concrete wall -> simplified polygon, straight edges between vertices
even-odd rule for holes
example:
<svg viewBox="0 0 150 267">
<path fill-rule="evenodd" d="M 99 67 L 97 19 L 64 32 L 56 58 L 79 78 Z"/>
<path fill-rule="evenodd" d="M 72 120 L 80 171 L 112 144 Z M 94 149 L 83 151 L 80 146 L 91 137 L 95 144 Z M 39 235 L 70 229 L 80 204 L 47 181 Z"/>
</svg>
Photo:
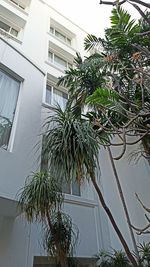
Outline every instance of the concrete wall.
<svg viewBox="0 0 150 267">
<path fill-rule="evenodd" d="M 16 112 L 9 149 L 7 151 L 0 148 L 0 195 L 10 201 L 17 199 L 17 194 L 24 184 L 26 177 L 33 171 L 39 170 L 40 162 L 36 160 L 40 158 L 41 149 L 37 151 L 35 145 L 41 141 L 39 135 L 44 118 L 49 110 L 42 104 L 46 83 L 46 78 L 42 72 L 38 68 L 42 69 L 53 76 L 57 77 L 63 75 L 62 71 L 46 63 L 48 47 L 49 41 L 55 38 L 48 33 L 50 18 L 54 19 L 74 33 L 74 48 L 65 47 L 68 53 L 75 56 L 75 50 L 80 51 L 83 55 L 83 40 L 86 35 L 85 32 L 39 0 L 32 0 L 30 6 L 28 18 L 24 31 L 22 43 L 18 43 L 13 40 L 3 37 L 7 42 L 0 39 L 0 62 L 6 69 L 8 69 L 22 80 L 19 95 Z M 102 219 L 98 207 L 97 200 L 91 186 L 88 184 L 81 187 L 81 197 L 66 195 L 64 209 L 72 218 L 79 230 L 79 240 L 75 255 L 82 257 L 91 257 L 102 248 L 108 244 L 108 238 L 106 243 L 103 239 L 102 234 L 101 224 L 104 224 L 104 228 L 107 229 L 107 224 L 103 222 L 103 214 Z M 2 267 L 17 267 L 15 266 L 29 267 L 33 267 L 33 257 L 47 255 L 43 248 L 41 239 L 42 235 L 41 225 L 35 224 L 29 225 L 23 216 L 19 216 L 15 219 L 16 213 L 9 218 L 8 213 L 7 219 L 12 220 L 12 229 L 9 241 L 3 253 L 0 253 L 0 261 Z M 0 208 L 0 217 L 4 218 L 4 210 Z M 60 41 L 60 45 L 65 46 Z"/>
<path fill-rule="evenodd" d="M 145 205 L 149 207 L 150 205 L 149 191 L 150 185 L 150 167 L 148 161 L 141 158 L 137 164 L 133 159 L 130 163 L 129 160 L 131 153 L 137 149 L 137 146 L 128 146 L 127 151 L 123 158 L 115 163 L 124 195 L 132 224 L 137 227 L 142 228 L 147 224 L 144 215 L 145 212 L 139 203 L 136 198 L 135 193 L 137 193 Z M 120 198 L 118 190 L 112 169 L 110 162 L 109 156 L 107 151 L 102 149 L 101 151 L 100 160 L 101 172 L 102 174 L 101 179 L 106 200 L 117 222 L 119 227 L 124 235 L 125 238 L 132 249 L 133 249 L 133 243 L 132 243 L 125 215 Z M 109 223 L 110 234 L 111 240 L 111 247 L 118 249 L 120 249 L 120 243 L 114 231 Z M 142 235 L 140 236 L 136 234 L 136 231 L 134 231 L 137 243 L 145 241 L 149 242 L 149 235 Z M 114 148 L 112 151 L 114 156 L 119 155 L 122 148 L 118 149 Z"/>
<path fill-rule="evenodd" d="M 51 64 L 47 62 L 49 44 L 56 42 L 60 49 L 59 51 L 63 56 L 62 47 L 71 58 L 75 55 L 75 51 L 80 51 L 81 55 L 84 56 L 83 41 L 87 33 L 76 25 L 68 20 L 49 6 L 43 0 L 32 0 L 26 16 L 24 16 L 25 24 L 22 34 L 22 38 L 20 42 L 3 37 L 14 47 L 12 47 L 0 38 L 0 64 L 15 74 L 22 81 L 20 89 L 18 103 L 8 151 L 0 149 L 0 197 L 6 198 L 11 201 L 16 199 L 16 195 L 24 183 L 27 176 L 33 171 L 38 170 L 40 163 L 37 159 L 40 159 L 40 148 L 37 152 L 35 146 L 40 140 L 41 126 L 47 113 L 50 109 L 43 104 L 46 87 L 46 77 L 44 73 L 56 78 L 64 74 L 62 71 Z M 120 244 L 111 226 L 108 222 L 105 214 L 101 207 L 91 184 L 84 184 L 81 189 L 81 197 L 66 195 L 64 209 L 72 218 L 79 229 L 79 241 L 75 255 L 81 257 L 91 257 L 101 249 L 120 248 Z M 10 239 L 4 252 L 0 254 L 0 259 L 1 267 L 33 267 L 33 257 L 46 255 L 41 243 L 42 232 L 41 225 L 37 224 L 29 225 L 23 216 L 18 216 L 15 220 L 16 214 L 11 215 L 12 229 Z M 127 154 L 122 160 L 116 163 L 118 172 L 125 196 L 132 222 L 137 226 L 141 226 L 145 223 L 142 209 L 135 198 L 135 192 L 137 192 L 146 205 L 150 206 L 149 199 L 149 190 L 150 186 L 149 173 L 149 164 L 142 159 L 138 165 L 129 165 L 127 159 Z M 128 242 L 132 248 L 130 236 L 113 175 L 107 152 L 101 149 L 100 160 L 101 173 L 99 173 L 100 179 L 100 185 L 104 193 L 105 198 Z M 50 19 L 54 20 L 74 34 L 73 47 L 69 47 L 49 34 Z M 1 208 L 0 204 L 0 218 L 4 217 L 4 211 L 5 207 Z M 136 236 L 138 242 L 143 239 Z M 19 53 L 13 48 L 18 48 Z M 7 219 L 9 218 L 9 214 L 7 214 Z M 129 147 L 128 152 L 131 151 Z"/>
</svg>

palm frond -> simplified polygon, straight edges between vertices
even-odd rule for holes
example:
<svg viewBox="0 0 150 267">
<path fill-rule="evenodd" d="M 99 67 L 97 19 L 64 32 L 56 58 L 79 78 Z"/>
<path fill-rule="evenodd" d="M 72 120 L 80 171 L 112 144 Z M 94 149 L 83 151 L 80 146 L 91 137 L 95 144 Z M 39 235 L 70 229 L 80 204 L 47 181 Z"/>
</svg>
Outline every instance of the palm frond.
<svg viewBox="0 0 150 267">
<path fill-rule="evenodd" d="M 25 185 L 19 193 L 19 205 L 29 221 L 38 220 L 44 220 L 46 216 L 47 211 L 52 212 L 60 207 L 62 203 L 63 199 L 63 197 L 61 193 L 61 188 L 59 185 L 58 181 L 47 172 L 38 172 L 40 173 L 35 173 L 27 178 Z"/>
<path fill-rule="evenodd" d="M 55 177 L 61 177 L 63 182 L 63 179 L 76 179 L 80 184 L 88 175 L 88 171 L 90 167 L 94 171 L 96 167 L 96 159 L 98 155 L 99 144 L 96 138 L 96 134 L 93 129 L 89 121 L 80 117 L 76 117 L 71 107 L 67 107 L 63 112 L 59 106 L 53 109 L 53 114 L 48 118 L 47 123 L 48 128 L 46 133 L 47 143 L 46 150 L 49 153 L 50 171 Z"/>
</svg>

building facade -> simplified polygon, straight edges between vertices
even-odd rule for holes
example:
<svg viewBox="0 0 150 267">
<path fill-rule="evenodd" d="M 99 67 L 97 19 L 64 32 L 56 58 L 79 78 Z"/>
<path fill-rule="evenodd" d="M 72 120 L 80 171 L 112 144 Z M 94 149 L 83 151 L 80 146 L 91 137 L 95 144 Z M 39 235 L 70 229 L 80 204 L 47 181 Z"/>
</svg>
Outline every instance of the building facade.
<svg viewBox="0 0 150 267">
<path fill-rule="evenodd" d="M 28 175 L 40 169 L 40 162 L 36 159 L 40 158 L 41 153 L 41 149 L 37 150 L 36 145 L 41 143 L 42 124 L 51 108 L 57 102 L 64 107 L 68 97 L 66 88 L 56 86 L 58 77 L 64 75 L 64 71 L 73 65 L 73 60 L 78 51 L 83 56 L 85 55 L 83 43 L 87 33 L 74 23 L 69 20 L 50 6 L 46 0 L 1 0 L 0 3 L 0 148 L 0 267 L 45 267 L 47 263 L 46 253 L 43 248 L 41 240 L 42 238 L 42 229 L 40 224 L 28 224 L 23 215 L 18 213 L 17 202 L 19 191 L 23 186 Z M 74 256 L 84 259 L 87 266 L 90 266 L 90 258 L 102 249 L 109 250 L 112 248 L 121 248 L 113 231 L 109 224 L 105 215 L 99 204 L 97 197 L 91 185 L 85 184 L 78 188 L 74 183 L 65 188 L 65 202 L 64 209 L 71 217 L 79 229 L 79 240 Z M 149 175 L 149 164 L 143 160 L 136 166 L 128 166 L 126 158 L 117 164 L 118 170 L 121 177 L 127 203 L 133 223 L 140 227 L 144 223 L 143 212 L 135 198 L 135 191 L 144 197 L 145 204 L 149 204 L 149 189 L 150 184 Z M 110 163 L 105 151 L 101 151 L 100 155 L 101 171 L 98 175 L 106 199 L 117 219 L 119 225 L 132 249 L 132 244 L 126 221 L 115 182 L 113 179 L 113 174 Z M 141 188 L 141 178 L 143 182 L 143 187 Z"/>
</svg>

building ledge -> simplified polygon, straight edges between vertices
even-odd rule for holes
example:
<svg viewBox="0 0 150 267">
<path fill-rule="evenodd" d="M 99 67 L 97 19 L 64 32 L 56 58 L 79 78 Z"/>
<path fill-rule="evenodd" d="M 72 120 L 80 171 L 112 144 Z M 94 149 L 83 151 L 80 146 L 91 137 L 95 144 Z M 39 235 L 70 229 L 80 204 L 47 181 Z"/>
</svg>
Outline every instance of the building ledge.
<svg viewBox="0 0 150 267">
<path fill-rule="evenodd" d="M 18 216 L 21 212 L 19 209 L 18 204 L 18 202 L 17 201 L 2 197 L 0 197 L 0 217 L 10 217 L 14 218 Z"/>
<path fill-rule="evenodd" d="M 22 42 L 20 40 L 9 33 L 5 31 L 2 29 L 0 29 L 0 35 L 1 35 L 5 38 L 11 39 L 16 42 L 20 44 L 22 44 Z"/>
<path fill-rule="evenodd" d="M 94 200 L 90 199 L 86 199 L 81 196 L 77 196 L 69 194 L 65 194 L 64 203 L 75 204 L 73 205 L 78 205 L 86 207 L 94 208 L 98 205 Z"/>
<path fill-rule="evenodd" d="M 0 40 L 1 40 L 9 46 L 15 51 L 19 54 L 29 62 L 37 69 L 38 69 L 45 77 L 46 73 L 45 71 L 40 68 L 42 67 L 40 67 L 35 63 L 31 60 L 33 59 L 30 59 L 22 52 L 7 41 L 4 37 L 0 36 Z"/>
</svg>

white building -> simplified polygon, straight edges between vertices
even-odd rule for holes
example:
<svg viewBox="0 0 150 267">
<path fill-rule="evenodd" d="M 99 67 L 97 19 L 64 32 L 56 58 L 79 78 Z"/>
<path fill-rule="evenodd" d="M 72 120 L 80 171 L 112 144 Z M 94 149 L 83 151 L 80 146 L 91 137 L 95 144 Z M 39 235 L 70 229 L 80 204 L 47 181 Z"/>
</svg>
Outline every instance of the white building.
<svg viewBox="0 0 150 267">
<path fill-rule="evenodd" d="M 87 33 L 77 25 L 66 18 L 47 4 L 47 1 L 41 0 L 0 0 L 0 147 L 0 262 L 0 267 L 45 267 L 47 260 L 41 242 L 42 231 L 39 225 L 35 224 L 31 225 L 17 212 L 17 195 L 19 190 L 24 184 L 26 178 L 30 173 L 39 169 L 39 164 L 36 159 L 40 156 L 40 151 L 35 152 L 35 145 L 41 141 L 39 134 L 41 131 L 41 126 L 46 114 L 54 103 L 58 101 L 61 105 L 65 104 L 67 97 L 67 92 L 65 88 L 57 88 L 56 84 L 57 78 L 63 75 L 65 70 L 73 64 L 73 59 L 78 51 L 84 57 L 83 41 Z M 84 185 L 79 190 L 73 186 L 68 189 L 65 200 L 65 210 L 71 215 L 74 223 L 78 226 L 80 234 L 79 238 L 79 242 L 76 250 L 75 257 L 82 257 L 90 263 L 90 258 L 101 249 L 120 248 L 120 245 L 111 227 L 107 221 L 105 214 L 99 206 L 98 201 L 93 189 L 90 185 Z M 149 173 L 149 167 L 147 162 L 142 161 L 137 165 L 129 166 L 126 159 L 117 164 L 132 222 L 138 226 L 142 226 L 145 222 L 142 209 L 136 201 L 134 193 L 137 192 L 143 197 L 146 205 L 150 205 L 149 200 L 149 188 L 150 184 Z M 104 195 L 114 214 L 117 220 L 119 225 L 131 247 L 132 245 L 128 228 L 115 183 L 109 160 L 105 152 L 101 152 L 101 173 L 99 174 L 103 188 Z M 143 184 L 141 189 L 141 179 Z"/>
</svg>

